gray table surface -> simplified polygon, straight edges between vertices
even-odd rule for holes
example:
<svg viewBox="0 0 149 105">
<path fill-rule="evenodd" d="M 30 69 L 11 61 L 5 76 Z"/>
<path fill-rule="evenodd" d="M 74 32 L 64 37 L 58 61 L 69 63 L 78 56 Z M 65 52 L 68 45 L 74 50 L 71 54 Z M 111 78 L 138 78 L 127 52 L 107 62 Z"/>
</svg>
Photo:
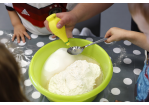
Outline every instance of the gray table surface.
<svg viewBox="0 0 149 105">
<path fill-rule="evenodd" d="M 102 42 L 99 44 L 108 54 L 111 58 L 111 59 L 113 66 L 113 75 L 111 80 L 107 87 L 100 93 L 97 96 L 93 102 L 99 102 L 106 101 L 113 102 L 117 100 L 125 102 L 125 101 L 134 102 L 135 100 L 134 92 L 136 80 L 137 80 L 138 76 L 142 69 L 144 64 L 145 58 L 144 50 L 136 46 L 130 42 L 126 40 L 124 41 L 113 42 L 109 44 Z M 37 102 L 49 102 L 49 100 L 43 95 L 36 90 L 32 84 L 29 78 L 28 73 L 29 62 L 38 49 L 50 42 L 59 39 L 57 38 L 51 38 L 51 35 L 34 35 L 29 32 L 28 33 L 31 37 L 31 41 L 26 38 L 26 42 L 24 45 L 23 43 L 17 44 L 16 41 L 12 42 L 11 39 L 13 32 L 13 30 L 0 30 L 0 42 L 3 43 L 8 43 L 12 45 L 13 47 L 17 47 L 19 46 L 22 52 L 21 53 L 25 55 L 26 62 L 25 61 L 26 66 L 22 66 L 22 73 L 24 76 L 25 93 L 27 97 L 30 101 Z M 97 37 L 83 36 L 76 35 L 73 37 L 77 38 L 88 39 L 86 40 L 95 41 L 101 39 L 101 37 Z"/>
</svg>

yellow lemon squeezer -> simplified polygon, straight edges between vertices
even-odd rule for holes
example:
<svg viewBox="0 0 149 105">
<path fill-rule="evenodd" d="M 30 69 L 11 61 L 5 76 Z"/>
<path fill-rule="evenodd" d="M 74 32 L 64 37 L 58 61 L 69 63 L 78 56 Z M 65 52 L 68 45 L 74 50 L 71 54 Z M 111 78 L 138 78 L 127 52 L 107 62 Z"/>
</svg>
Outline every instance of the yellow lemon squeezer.
<svg viewBox="0 0 149 105">
<path fill-rule="evenodd" d="M 57 24 L 61 19 L 57 17 L 55 13 L 53 14 L 52 14 L 45 19 L 48 21 L 48 22 L 50 30 L 63 41 L 66 45 L 70 45 L 70 43 L 67 37 L 65 27 L 64 25 L 62 28 L 58 29 L 56 25 L 57 25 Z"/>
</svg>

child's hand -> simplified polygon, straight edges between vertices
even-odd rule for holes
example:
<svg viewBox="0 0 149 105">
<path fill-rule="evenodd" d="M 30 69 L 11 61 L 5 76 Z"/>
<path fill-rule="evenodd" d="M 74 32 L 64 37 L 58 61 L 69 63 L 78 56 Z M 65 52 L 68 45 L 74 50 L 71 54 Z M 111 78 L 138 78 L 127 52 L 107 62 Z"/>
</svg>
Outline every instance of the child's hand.
<svg viewBox="0 0 149 105">
<path fill-rule="evenodd" d="M 122 28 L 113 27 L 111 28 L 107 31 L 107 32 L 105 36 L 105 38 L 109 38 L 105 41 L 108 43 L 115 41 L 125 40 L 126 36 L 129 31 L 128 30 L 120 29 Z"/>
<path fill-rule="evenodd" d="M 18 24 L 14 26 L 14 33 L 12 39 L 13 42 L 16 36 L 18 43 L 20 43 L 20 36 L 22 40 L 24 43 L 25 41 L 24 35 L 25 36 L 29 39 L 31 39 L 27 32 L 26 31 L 25 27 L 21 24 Z"/>
</svg>

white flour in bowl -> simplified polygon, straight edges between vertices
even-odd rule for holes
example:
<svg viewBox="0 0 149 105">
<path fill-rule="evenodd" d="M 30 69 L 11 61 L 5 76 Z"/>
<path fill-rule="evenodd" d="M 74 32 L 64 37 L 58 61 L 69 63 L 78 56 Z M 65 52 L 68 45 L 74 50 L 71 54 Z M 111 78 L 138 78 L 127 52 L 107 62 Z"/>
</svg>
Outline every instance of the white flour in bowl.
<svg viewBox="0 0 149 105">
<path fill-rule="evenodd" d="M 62 71 L 58 74 L 54 75 L 50 80 L 49 84 L 48 85 L 48 89 L 50 92 L 62 95 L 77 95 L 85 93 L 90 91 L 93 90 L 95 85 L 96 85 L 95 80 L 99 77 L 101 73 L 101 69 L 100 68 L 97 64 L 91 63 L 89 63 L 85 60 L 77 60 L 69 66 L 63 71 Z"/>
</svg>

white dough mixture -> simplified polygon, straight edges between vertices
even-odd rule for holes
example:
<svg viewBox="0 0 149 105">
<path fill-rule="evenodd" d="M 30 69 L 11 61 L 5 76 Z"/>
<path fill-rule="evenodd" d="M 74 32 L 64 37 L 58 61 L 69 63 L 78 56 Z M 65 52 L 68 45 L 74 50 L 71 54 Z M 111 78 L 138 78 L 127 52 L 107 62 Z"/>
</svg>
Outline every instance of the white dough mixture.
<svg viewBox="0 0 149 105">
<path fill-rule="evenodd" d="M 51 78 L 48 87 L 48 89 L 50 92 L 62 95 L 77 95 L 85 93 L 90 91 L 93 90 L 94 85 L 96 85 L 95 82 L 96 78 L 100 76 L 101 71 L 99 66 L 97 64 L 89 63 L 85 60 L 78 60 L 66 68 L 67 69 L 63 71 L 58 74 L 57 74 Z"/>
<path fill-rule="evenodd" d="M 58 73 L 59 73 L 67 68 L 70 64 L 74 63 L 77 59 L 76 56 L 68 54 L 67 52 L 67 48 L 61 48 L 57 50 L 52 54 L 51 55 L 47 60 L 44 66 L 43 75 L 47 81 L 51 79 L 51 77 Z"/>
<path fill-rule="evenodd" d="M 62 95 L 77 95 L 85 93 L 90 91 L 93 90 L 94 86 L 96 85 L 95 80 L 102 74 L 100 68 L 97 64 L 86 62 L 91 60 L 88 59 L 88 58 L 81 55 L 71 55 L 67 53 L 67 48 L 60 48 L 51 55 L 47 60 L 44 66 L 42 74 L 42 85 L 51 92 L 54 93 Z"/>
</svg>

